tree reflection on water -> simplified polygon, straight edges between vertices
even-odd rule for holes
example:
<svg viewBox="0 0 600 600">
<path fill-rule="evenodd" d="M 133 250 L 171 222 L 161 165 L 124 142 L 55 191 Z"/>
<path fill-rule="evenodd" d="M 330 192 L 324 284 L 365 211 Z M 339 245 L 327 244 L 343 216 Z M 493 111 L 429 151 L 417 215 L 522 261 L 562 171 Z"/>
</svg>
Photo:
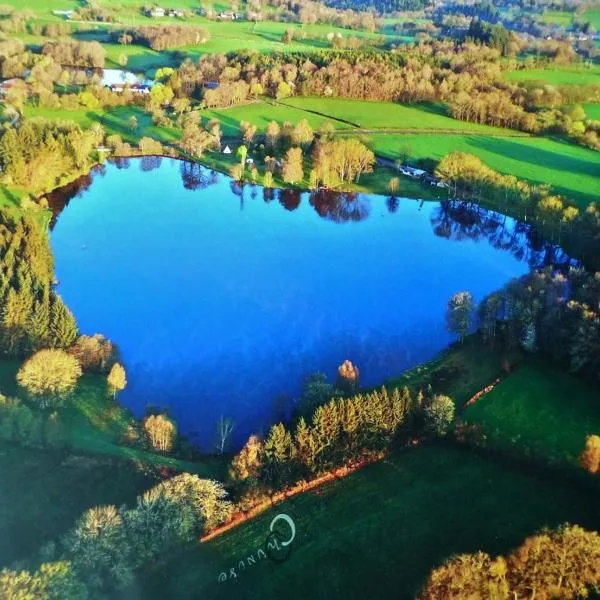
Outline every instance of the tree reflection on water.
<svg viewBox="0 0 600 600">
<path fill-rule="evenodd" d="M 434 235 L 451 240 L 486 240 L 495 248 L 511 252 L 517 259 L 527 262 L 532 269 L 548 265 L 565 265 L 570 263 L 570 259 L 559 246 L 543 239 L 532 225 L 515 220 L 500 213 L 486 209 L 469 200 L 446 200 L 436 204 L 430 218 Z M 321 218 L 337 223 L 365 221 L 370 215 L 372 198 L 363 194 L 320 189 L 308 193 L 296 188 L 278 189 L 262 188 L 263 202 L 269 203 L 276 199 L 286 211 L 296 211 L 307 197 L 310 205 Z M 60 212 L 67 206 L 71 199 L 80 195 L 90 187 L 95 177 L 105 175 L 106 167 L 101 164 L 89 174 L 47 195 L 49 206 L 53 214 L 51 225 L 53 227 Z M 193 162 L 179 161 L 179 169 L 183 187 L 188 190 L 202 190 L 220 182 L 221 174 Z M 229 179 L 229 187 L 232 193 L 240 199 L 240 209 L 243 210 L 248 184 Z M 160 167 L 163 158 L 154 156 L 137 159 L 141 171 L 150 171 Z M 397 213 L 401 199 L 391 196 L 385 199 L 387 210 L 390 214 Z M 118 169 L 127 169 L 132 165 L 133 158 L 117 158 L 111 161 Z M 252 185 L 250 189 L 250 198 L 256 200 L 260 186 Z"/>
</svg>

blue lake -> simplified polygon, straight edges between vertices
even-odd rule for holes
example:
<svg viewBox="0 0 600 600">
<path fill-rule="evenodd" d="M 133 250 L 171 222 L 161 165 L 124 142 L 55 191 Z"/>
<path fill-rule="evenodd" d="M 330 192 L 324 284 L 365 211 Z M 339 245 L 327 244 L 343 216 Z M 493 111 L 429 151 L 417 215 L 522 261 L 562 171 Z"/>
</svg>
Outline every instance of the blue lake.
<svg viewBox="0 0 600 600">
<path fill-rule="evenodd" d="M 130 384 L 119 398 L 140 417 L 148 404 L 169 408 L 180 428 L 205 448 L 211 447 L 217 419 L 222 415 L 235 419 L 235 442 L 239 444 L 251 431 L 262 432 L 291 407 L 306 376 L 320 370 L 334 380 L 337 366 L 347 358 L 360 368 L 362 386 L 381 384 L 385 379 L 434 356 L 452 340 L 445 328 L 444 311 L 450 295 L 468 289 L 478 299 L 550 258 L 548 247 L 532 248 L 528 226 L 473 206 L 371 196 L 271 192 L 249 186 L 241 189 L 228 178 L 179 160 L 149 158 L 120 161 L 94 173 L 72 198 L 67 190 L 59 203 L 51 237 L 60 291 L 85 333 L 103 332 L 119 346 Z"/>
</svg>

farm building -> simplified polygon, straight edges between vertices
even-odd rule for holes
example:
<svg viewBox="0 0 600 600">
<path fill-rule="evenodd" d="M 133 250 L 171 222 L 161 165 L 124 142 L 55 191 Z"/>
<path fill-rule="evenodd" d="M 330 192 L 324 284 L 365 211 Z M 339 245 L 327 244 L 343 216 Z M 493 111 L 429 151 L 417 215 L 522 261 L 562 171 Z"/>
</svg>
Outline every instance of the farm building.
<svg viewBox="0 0 600 600">
<path fill-rule="evenodd" d="M 156 18 L 165 17 L 166 13 L 165 9 L 161 7 L 151 7 L 153 8 L 148 8 L 144 9 L 144 13 L 146 16 Z"/>
<path fill-rule="evenodd" d="M 424 176 L 428 174 L 425 170 L 419 169 L 413 167 L 405 166 L 400 166 L 399 169 L 400 173 L 409 177 L 416 179 L 422 178 Z"/>
</svg>

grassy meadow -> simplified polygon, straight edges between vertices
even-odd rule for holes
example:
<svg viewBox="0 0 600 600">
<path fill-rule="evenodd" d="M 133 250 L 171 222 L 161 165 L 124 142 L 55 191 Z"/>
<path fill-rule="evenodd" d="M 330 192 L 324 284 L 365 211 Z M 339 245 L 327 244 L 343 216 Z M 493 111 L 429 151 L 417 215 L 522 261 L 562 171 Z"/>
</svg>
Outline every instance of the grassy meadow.
<svg viewBox="0 0 600 600">
<path fill-rule="evenodd" d="M 490 167 L 502 173 L 524 179 L 536 184 L 548 184 L 557 192 L 577 202 L 582 209 L 600 196 L 600 153 L 563 141 L 540 137 L 496 137 L 449 134 L 413 134 L 399 135 L 372 135 L 366 139 L 377 154 L 392 159 L 396 159 L 405 154 L 414 160 L 431 159 L 437 161 L 450 152 L 455 151 L 467 152 L 476 155 Z"/>
<path fill-rule="evenodd" d="M 403 105 L 391 103 L 336 99 L 295 97 L 279 102 L 258 102 L 226 109 L 204 110 L 203 117 L 219 119 L 225 135 L 239 135 L 239 122 L 246 120 L 256 125 L 261 132 L 270 121 L 297 123 L 301 118 L 306 118 L 315 130 L 327 121 L 340 133 L 354 133 L 361 135 L 360 129 L 367 130 L 362 139 L 379 155 L 392 160 L 408 157 L 409 161 L 428 160 L 436 162 L 451 151 L 460 151 L 478 155 L 486 164 L 504 174 L 510 174 L 537 184 L 549 184 L 556 192 L 574 200 L 583 208 L 600 196 L 600 153 L 562 140 L 527 135 L 520 132 L 454 120 L 444 114 L 444 108 L 438 105 Z M 587 105 L 592 115 L 598 105 Z"/>
<path fill-rule="evenodd" d="M 588 66 L 582 64 L 573 66 L 538 69 L 525 69 L 506 72 L 505 76 L 509 81 L 525 83 L 530 83 L 556 85 L 600 85 L 600 65 L 596 64 Z"/>
<path fill-rule="evenodd" d="M 401 451 L 382 462 L 365 468 L 344 479 L 290 499 L 257 518 L 209 542 L 200 544 L 159 566 L 144 579 L 141 596 L 151 598 L 190 599 L 199 597 L 215 599 L 223 598 L 258 599 L 264 598 L 315 599 L 343 598 L 348 599 L 379 598 L 412 599 L 432 568 L 452 554 L 482 549 L 492 553 L 506 552 L 536 530 L 568 521 L 596 528 L 599 523 L 598 512 L 586 492 L 491 460 L 459 448 L 422 446 Z M 282 564 L 265 558 L 244 571 L 238 568 L 238 562 L 264 546 L 271 519 L 280 512 L 290 515 L 296 524 L 296 537 L 289 556 Z M 218 584 L 218 574 L 232 567 L 238 572 L 238 578 Z"/>
<path fill-rule="evenodd" d="M 111 108 L 107 110 L 99 109 L 95 110 L 82 108 L 74 110 L 69 110 L 39 107 L 28 105 L 25 109 L 25 117 L 40 117 L 51 120 L 69 120 L 78 123 L 83 129 L 88 128 L 95 123 L 101 123 L 108 135 L 116 134 L 121 136 L 124 141 L 136 144 L 144 136 L 151 137 L 163 143 L 170 143 L 178 140 L 182 134 L 181 130 L 171 127 L 153 125 L 150 114 L 139 107 L 134 105 Z M 132 129 L 128 122 L 133 115 L 137 120 L 137 127 Z"/>
<path fill-rule="evenodd" d="M 520 132 L 514 132 L 499 128 L 456 120 L 448 116 L 444 105 L 429 103 L 406 105 L 390 102 L 374 102 L 337 98 L 294 97 L 280 102 L 280 104 L 302 110 L 306 112 L 324 116 L 338 120 L 348 126 L 362 129 L 435 130 L 458 132 L 472 132 L 493 135 L 501 135 L 514 134 L 520 136 L 527 135 Z"/>
<path fill-rule="evenodd" d="M 584 446 L 587 435 L 600 433 L 600 407 L 597 388 L 549 364 L 534 360 L 529 360 L 520 366 L 509 376 L 476 403 L 465 410 L 461 417 L 464 421 L 478 425 L 492 443 L 504 448 L 514 448 L 543 457 L 554 462 L 564 462 L 575 465 Z"/>
</svg>

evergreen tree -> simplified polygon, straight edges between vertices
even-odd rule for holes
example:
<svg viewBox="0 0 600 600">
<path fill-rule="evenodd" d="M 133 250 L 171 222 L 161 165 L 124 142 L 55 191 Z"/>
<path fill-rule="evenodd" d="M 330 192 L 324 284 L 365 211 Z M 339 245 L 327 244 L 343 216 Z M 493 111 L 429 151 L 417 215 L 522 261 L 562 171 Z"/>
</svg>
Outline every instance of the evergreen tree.
<svg viewBox="0 0 600 600">
<path fill-rule="evenodd" d="M 264 444 L 264 475 L 268 484 L 275 489 L 279 489 L 291 482 L 291 478 L 295 453 L 295 449 L 293 445 L 291 436 L 283 424 L 273 425 Z"/>
<path fill-rule="evenodd" d="M 56 295 L 52 304 L 51 319 L 52 347 L 66 349 L 73 345 L 77 338 L 78 331 L 74 316 L 64 303 L 60 297 Z"/>
</svg>

